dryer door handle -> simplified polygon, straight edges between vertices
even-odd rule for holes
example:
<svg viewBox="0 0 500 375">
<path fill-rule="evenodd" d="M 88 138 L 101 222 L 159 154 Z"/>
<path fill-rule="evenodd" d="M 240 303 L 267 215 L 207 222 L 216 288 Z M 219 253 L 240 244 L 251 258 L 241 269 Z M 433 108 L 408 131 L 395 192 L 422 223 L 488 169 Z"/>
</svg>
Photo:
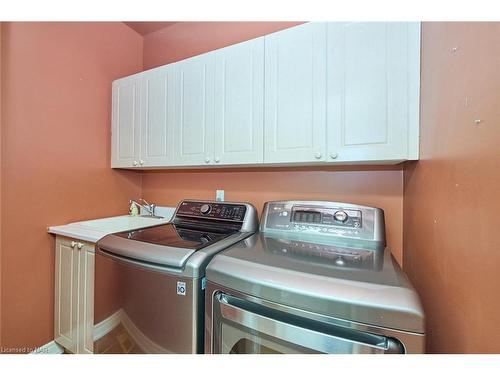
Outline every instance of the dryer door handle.
<svg viewBox="0 0 500 375">
<path fill-rule="evenodd" d="M 222 319 L 229 321 L 274 338 L 315 351 L 326 353 L 399 353 L 404 352 L 402 345 L 396 340 L 383 336 L 359 331 L 354 329 L 328 324 L 279 311 L 219 292 L 215 297 L 218 302 Z"/>
</svg>

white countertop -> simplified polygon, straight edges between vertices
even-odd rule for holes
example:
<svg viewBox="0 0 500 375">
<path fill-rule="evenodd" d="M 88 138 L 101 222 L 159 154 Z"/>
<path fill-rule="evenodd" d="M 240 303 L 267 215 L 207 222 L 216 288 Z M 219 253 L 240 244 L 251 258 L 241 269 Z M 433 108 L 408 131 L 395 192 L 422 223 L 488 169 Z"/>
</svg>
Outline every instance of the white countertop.
<svg viewBox="0 0 500 375">
<path fill-rule="evenodd" d="M 65 225 L 55 226 L 48 227 L 48 232 L 54 234 L 64 236 L 94 243 L 103 237 L 108 234 L 124 231 L 148 227 L 169 222 L 176 208 L 168 207 L 156 207 L 156 213 L 165 217 L 163 219 L 140 216 L 134 216 L 124 215 L 70 223 Z"/>
</svg>

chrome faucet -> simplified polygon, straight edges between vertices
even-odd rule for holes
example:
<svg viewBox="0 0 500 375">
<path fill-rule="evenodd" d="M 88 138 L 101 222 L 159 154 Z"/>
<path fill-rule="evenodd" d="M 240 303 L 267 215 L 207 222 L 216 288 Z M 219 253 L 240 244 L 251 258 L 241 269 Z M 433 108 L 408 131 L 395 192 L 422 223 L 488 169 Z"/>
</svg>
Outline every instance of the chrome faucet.
<svg viewBox="0 0 500 375">
<path fill-rule="evenodd" d="M 144 203 L 143 204 L 139 203 L 138 202 L 134 200 L 130 200 L 129 203 L 131 205 L 133 203 L 140 207 L 144 208 L 149 214 L 150 215 L 142 215 L 140 216 L 145 216 L 157 218 L 162 218 L 159 216 L 155 215 L 155 211 L 156 205 L 151 203 L 151 204 L 146 201 L 145 199 L 141 198 L 138 200 Z"/>
</svg>

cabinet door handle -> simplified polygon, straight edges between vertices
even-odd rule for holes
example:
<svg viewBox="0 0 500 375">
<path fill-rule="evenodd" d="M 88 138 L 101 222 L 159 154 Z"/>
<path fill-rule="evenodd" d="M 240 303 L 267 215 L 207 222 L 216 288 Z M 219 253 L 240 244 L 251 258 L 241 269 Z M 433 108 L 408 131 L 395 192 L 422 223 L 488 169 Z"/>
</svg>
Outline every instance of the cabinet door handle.
<svg viewBox="0 0 500 375">
<path fill-rule="evenodd" d="M 77 244 L 77 248 L 80 249 L 84 248 L 83 247 L 83 244 L 79 242 Z"/>
<path fill-rule="evenodd" d="M 219 163 L 220 159 L 217 157 L 214 159 L 215 163 Z"/>
<path fill-rule="evenodd" d="M 336 159 L 338 156 L 338 154 L 336 153 L 331 153 L 330 156 L 331 159 Z"/>
<path fill-rule="evenodd" d="M 210 162 L 210 158 L 206 157 L 204 161 L 206 161 L 204 162 L 208 164 Z"/>
<path fill-rule="evenodd" d="M 318 152 L 315 154 L 315 158 L 317 159 L 321 159 L 322 155 L 322 153 Z"/>
<path fill-rule="evenodd" d="M 77 243 L 75 241 L 71 241 L 70 247 L 73 248 L 75 247 Z"/>
<path fill-rule="evenodd" d="M 139 163 L 141 165 L 142 165 L 146 162 L 144 160 L 140 160 Z"/>
<path fill-rule="evenodd" d="M 138 162 L 134 160 L 133 162 L 133 166 L 137 166 L 138 164 Z"/>
</svg>

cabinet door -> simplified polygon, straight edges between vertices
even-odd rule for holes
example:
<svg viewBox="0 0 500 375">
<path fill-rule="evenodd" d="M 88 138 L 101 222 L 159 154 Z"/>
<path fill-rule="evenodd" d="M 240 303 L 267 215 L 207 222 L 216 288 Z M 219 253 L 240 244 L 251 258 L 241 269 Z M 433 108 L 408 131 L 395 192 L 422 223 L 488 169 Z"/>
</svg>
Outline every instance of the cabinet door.
<svg viewBox="0 0 500 375">
<path fill-rule="evenodd" d="M 174 139 L 174 164 L 179 165 L 197 165 L 208 164 L 213 160 L 214 142 L 213 114 L 214 82 L 214 53 L 209 53 L 185 60 L 174 64 L 175 84 L 175 108 Z"/>
<path fill-rule="evenodd" d="M 79 275 L 78 268 L 79 264 L 78 253 L 75 247 L 71 245 L 72 240 L 62 237 L 56 236 L 55 261 L 55 301 L 54 312 L 55 316 L 54 325 L 54 340 L 70 352 L 77 353 L 78 329 L 78 289 Z"/>
<path fill-rule="evenodd" d="M 326 23 L 309 23 L 271 34 L 265 37 L 265 150 L 264 159 L 265 163 L 308 162 L 324 161 L 326 145 L 326 84 Z"/>
<path fill-rule="evenodd" d="M 83 354 L 93 354 L 93 338 L 94 304 L 94 266 L 95 260 L 94 245 L 86 243 L 79 251 L 79 266 L 80 276 L 79 280 L 78 319 L 78 353 Z"/>
<path fill-rule="evenodd" d="M 112 137 L 111 166 L 114 168 L 138 166 L 138 162 L 140 155 L 140 75 L 133 75 L 113 82 L 112 93 Z"/>
<path fill-rule="evenodd" d="M 174 104 L 173 81 L 173 74 L 171 66 L 165 66 L 146 72 L 142 75 L 141 94 L 141 156 L 139 161 L 139 165 L 144 167 L 161 166 L 171 165 L 173 156 L 173 124 Z"/>
<path fill-rule="evenodd" d="M 214 163 L 219 164 L 250 164 L 263 162 L 263 120 L 264 98 L 264 37 L 217 50 L 215 57 L 215 151 Z"/>
<path fill-rule="evenodd" d="M 414 157 L 416 148 L 418 154 L 419 60 L 420 40 L 419 23 L 392 23 L 362 22 L 360 23 L 329 23 L 328 28 L 328 148 L 330 161 L 347 161 L 402 160 Z"/>
</svg>

